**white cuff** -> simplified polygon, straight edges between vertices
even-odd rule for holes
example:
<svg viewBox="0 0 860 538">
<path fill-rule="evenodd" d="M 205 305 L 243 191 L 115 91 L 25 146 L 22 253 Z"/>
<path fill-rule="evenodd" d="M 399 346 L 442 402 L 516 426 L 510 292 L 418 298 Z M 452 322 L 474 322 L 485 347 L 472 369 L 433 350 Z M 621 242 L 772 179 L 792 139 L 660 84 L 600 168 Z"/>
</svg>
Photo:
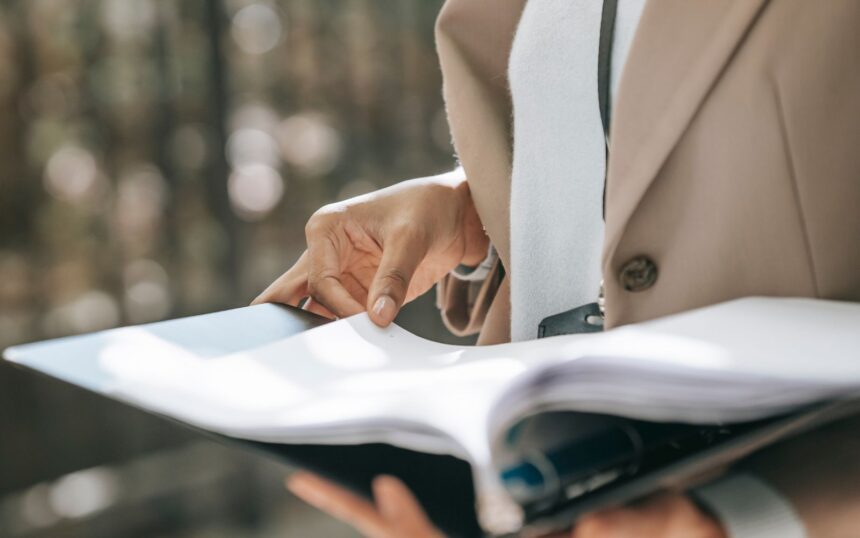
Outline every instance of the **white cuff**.
<svg viewBox="0 0 860 538">
<path fill-rule="evenodd" d="M 806 532 L 802 522 L 787 499 L 760 479 L 744 472 L 730 475 L 693 490 L 691 494 L 716 516 L 721 521 L 729 538 L 806 538 Z"/>
<path fill-rule="evenodd" d="M 473 282 L 484 281 L 492 269 L 495 262 L 498 257 L 497 252 L 491 243 L 488 249 L 488 253 L 484 260 L 477 266 L 473 268 L 467 266 L 461 265 L 454 269 L 451 274 L 455 279 L 463 281 Z"/>
</svg>

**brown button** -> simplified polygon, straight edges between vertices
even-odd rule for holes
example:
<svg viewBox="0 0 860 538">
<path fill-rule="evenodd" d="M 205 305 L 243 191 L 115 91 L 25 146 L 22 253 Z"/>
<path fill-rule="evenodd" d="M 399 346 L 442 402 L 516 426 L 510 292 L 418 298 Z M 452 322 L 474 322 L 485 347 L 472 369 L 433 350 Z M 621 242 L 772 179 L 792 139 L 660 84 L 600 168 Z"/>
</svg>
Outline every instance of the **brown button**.
<svg viewBox="0 0 860 538">
<path fill-rule="evenodd" d="M 622 267 L 619 274 L 619 281 L 625 290 L 633 292 L 643 291 L 653 286 L 657 279 L 658 273 L 657 266 L 651 259 L 646 256 L 637 256 L 625 263 Z"/>
</svg>

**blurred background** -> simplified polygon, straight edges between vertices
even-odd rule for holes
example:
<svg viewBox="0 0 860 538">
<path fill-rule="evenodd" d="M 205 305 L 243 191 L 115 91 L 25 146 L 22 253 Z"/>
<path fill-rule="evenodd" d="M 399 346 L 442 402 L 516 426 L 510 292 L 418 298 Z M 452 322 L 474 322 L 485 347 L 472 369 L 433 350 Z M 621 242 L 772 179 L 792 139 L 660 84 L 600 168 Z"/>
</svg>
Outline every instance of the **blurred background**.
<svg viewBox="0 0 860 538">
<path fill-rule="evenodd" d="M 413 177 L 446 171 L 454 166 L 433 39 L 433 22 L 443 0 L 0 0 L 0 346 L 243 306 L 297 258 L 304 246 L 303 225 L 315 208 Z M 0 363 L 0 537 L 111 536 L 239 537 L 244 536 L 350 536 L 349 531 L 291 498 L 281 487 L 285 469 L 265 459 L 208 441 L 180 427 Z M 443 330 L 429 293 L 405 310 L 399 322 L 415 332 L 434 339 L 453 341 Z"/>
</svg>

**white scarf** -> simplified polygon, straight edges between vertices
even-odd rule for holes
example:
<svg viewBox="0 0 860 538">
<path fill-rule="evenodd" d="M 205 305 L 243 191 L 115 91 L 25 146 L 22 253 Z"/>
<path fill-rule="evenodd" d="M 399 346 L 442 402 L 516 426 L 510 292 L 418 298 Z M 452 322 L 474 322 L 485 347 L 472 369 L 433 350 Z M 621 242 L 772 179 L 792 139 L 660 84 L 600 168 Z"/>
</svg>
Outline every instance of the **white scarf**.
<svg viewBox="0 0 860 538">
<path fill-rule="evenodd" d="M 602 203 L 605 165 L 603 133 L 598 104 L 596 71 L 602 3 L 595 0 L 530 0 L 524 9 L 514 41 L 509 62 L 509 77 L 513 103 L 513 160 L 510 215 L 511 231 L 511 262 L 512 340 L 535 339 L 539 322 L 544 318 L 596 300 L 601 276 L 600 259 L 603 234 Z M 619 0 L 613 47 L 611 82 L 613 93 L 646 0 Z"/>
</svg>

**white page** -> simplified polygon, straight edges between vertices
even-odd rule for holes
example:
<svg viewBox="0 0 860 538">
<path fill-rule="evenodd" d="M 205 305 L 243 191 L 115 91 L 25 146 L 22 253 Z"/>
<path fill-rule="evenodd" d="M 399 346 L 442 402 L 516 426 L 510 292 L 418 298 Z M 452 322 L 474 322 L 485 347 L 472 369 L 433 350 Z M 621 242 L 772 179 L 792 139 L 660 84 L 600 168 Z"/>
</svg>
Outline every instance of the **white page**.
<svg viewBox="0 0 860 538">
<path fill-rule="evenodd" d="M 295 443 L 330 443 L 387 442 L 421 451 L 449 453 L 483 465 L 489 461 L 484 433 L 490 404 L 506 383 L 526 369 L 525 363 L 514 355 L 436 343 L 416 336 L 394 325 L 386 329 L 377 328 L 364 313 L 297 334 L 273 339 L 284 316 L 278 306 L 262 305 L 216 314 L 121 329 L 27 345 L 6 350 L 7 359 L 86 388 L 218 433 L 252 440 Z"/>
<path fill-rule="evenodd" d="M 379 330 L 364 314 L 291 336 L 279 337 L 284 317 L 279 307 L 267 305 L 23 346 L 6 351 L 9 359 L 73 383 L 219 433 L 262 441 L 347 443 L 380 441 L 425 451 L 450 453 L 481 464 L 488 461 L 486 431 L 491 403 L 495 403 L 495 431 L 515 416 L 540 407 L 615 413 L 644 419 L 702 421 L 751 419 L 806 402 L 854 390 L 860 378 L 860 304 L 800 299 L 751 298 L 730 302 L 600 334 L 557 337 L 538 341 L 477 348 L 450 346 L 424 340 L 396 326 Z"/>
<path fill-rule="evenodd" d="M 811 300 L 758 298 L 735 301 L 601 334 L 557 337 L 538 341 L 477 348 L 450 346 L 427 341 L 395 326 L 380 330 L 363 314 L 287 337 L 280 307 L 267 305 L 17 347 L 6 351 L 5 358 L 78 385 L 218 433 L 254 440 L 291 443 L 339 443 L 384 442 L 418 450 L 453 454 L 473 461 L 480 505 L 509 504 L 492 469 L 487 434 L 494 438 L 519 416 L 543 409 L 562 409 L 611 413 L 654 420 L 747 420 L 820 399 L 856 391 L 860 378 L 860 305 Z M 478 511 L 492 515 L 493 508 Z"/>
<path fill-rule="evenodd" d="M 545 365 L 517 378 L 495 404 L 489 432 L 490 439 L 499 439 L 513 422 L 536 410 L 570 410 L 613 414 L 646 420 L 702 423 L 747 421 L 774 415 L 818 400 L 856 396 L 860 390 L 860 303 L 790 298 L 745 298 L 577 339 L 564 336 L 550 339 L 557 345 L 536 351 Z"/>
<path fill-rule="evenodd" d="M 380 330 L 364 313 L 282 338 L 279 323 L 288 322 L 279 306 L 260 305 L 225 312 L 26 345 L 7 350 L 4 355 L 10 360 L 88 389 L 207 430 L 238 438 L 267 442 L 337 444 L 383 442 L 420 451 L 453 455 L 471 461 L 480 514 L 513 513 L 517 510 L 501 486 L 492 467 L 485 432 L 490 405 L 509 382 L 527 369 L 526 345 L 480 348 L 444 345 L 418 337 L 395 325 Z"/>
</svg>

